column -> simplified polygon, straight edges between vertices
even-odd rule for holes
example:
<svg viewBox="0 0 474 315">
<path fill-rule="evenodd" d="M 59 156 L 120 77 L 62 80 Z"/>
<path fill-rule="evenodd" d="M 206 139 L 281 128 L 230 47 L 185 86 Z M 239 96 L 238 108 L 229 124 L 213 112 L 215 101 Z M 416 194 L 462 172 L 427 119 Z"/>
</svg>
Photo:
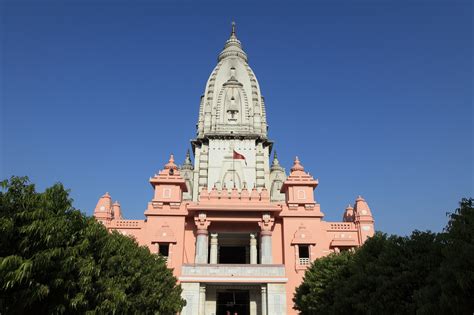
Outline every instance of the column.
<svg viewBox="0 0 474 315">
<path fill-rule="evenodd" d="M 250 264 L 257 264 L 257 241 L 254 233 L 250 234 Z"/>
<path fill-rule="evenodd" d="M 261 289 L 261 308 L 262 312 L 260 313 L 263 315 L 267 315 L 267 289 L 265 284 L 262 284 Z"/>
<path fill-rule="evenodd" d="M 205 311 L 206 293 L 206 287 L 203 285 L 202 284 L 199 288 L 199 303 L 198 314 L 201 315 L 205 315 Z"/>
<path fill-rule="evenodd" d="M 197 227 L 196 249 L 195 256 L 195 264 L 206 264 L 208 260 L 208 231 L 207 229 L 210 223 L 210 222 L 206 220 L 206 213 L 200 213 L 195 219 L 195 223 Z"/>
<path fill-rule="evenodd" d="M 261 239 L 260 244 L 261 248 L 260 253 L 260 258 L 261 264 L 272 264 L 272 239 L 271 232 L 266 231 L 262 231 L 261 234 Z"/>
<path fill-rule="evenodd" d="M 212 235 L 211 233 L 210 250 L 210 264 L 217 264 L 218 262 L 218 235 L 217 233 L 213 233 Z"/>
<path fill-rule="evenodd" d="M 198 230 L 198 232 L 196 242 L 196 248 L 195 263 L 198 264 L 206 264 L 207 262 L 208 250 L 208 236 L 207 231 L 202 231 Z"/>
<path fill-rule="evenodd" d="M 261 236 L 260 243 L 260 264 L 273 264 L 272 257 L 272 233 L 271 229 L 272 229 L 274 223 L 274 219 L 269 214 L 265 214 L 262 216 L 262 220 L 258 223 L 261 229 L 260 236 Z"/>
</svg>

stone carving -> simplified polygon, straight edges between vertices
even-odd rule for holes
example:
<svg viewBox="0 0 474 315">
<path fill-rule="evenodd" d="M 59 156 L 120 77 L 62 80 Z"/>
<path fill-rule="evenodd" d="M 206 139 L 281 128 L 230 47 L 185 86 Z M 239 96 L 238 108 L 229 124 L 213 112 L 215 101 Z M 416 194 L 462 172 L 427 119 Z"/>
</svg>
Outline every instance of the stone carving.
<svg viewBox="0 0 474 315">
<path fill-rule="evenodd" d="M 205 213 L 198 213 L 200 214 L 196 217 L 195 218 L 195 223 L 197 227 L 197 234 L 208 234 L 208 230 L 207 230 L 210 224 L 210 221 L 208 221 Z"/>
</svg>

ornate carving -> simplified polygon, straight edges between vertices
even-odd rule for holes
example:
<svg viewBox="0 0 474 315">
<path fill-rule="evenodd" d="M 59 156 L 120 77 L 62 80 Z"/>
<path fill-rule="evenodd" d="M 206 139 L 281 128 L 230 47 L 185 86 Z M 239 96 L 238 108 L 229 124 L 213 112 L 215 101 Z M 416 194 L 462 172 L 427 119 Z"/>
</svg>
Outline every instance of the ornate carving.
<svg viewBox="0 0 474 315">
<path fill-rule="evenodd" d="M 274 218 L 272 218 L 270 214 L 267 213 L 262 216 L 262 221 L 258 222 L 259 227 L 260 225 L 261 231 L 261 235 L 271 235 L 272 231 L 271 231 L 274 224 Z"/>
<path fill-rule="evenodd" d="M 292 240 L 292 244 L 315 244 L 316 242 L 312 237 L 312 233 L 308 230 L 306 228 L 302 222 L 294 234 L 294 236 Z"/>
<path fill-rule="evenodd" d="M 173 231 L 171 229 L 167 223 L 168 222 L 164 222 L 154 235 L 154 238 L 153 242 L 173 243 L 176 243 L 177 241 Z"/>
<path fill-rule="evenodd" d="M 197 234 L 203 234 L 207 235 L 208 234 L 208 230 L 207 230 L 210 224 L 210 221 L 207 220 L 207 217 L 205 213 L 199 213 L 199 215 L 194 219 L 197 227 Z"/>
</svg>

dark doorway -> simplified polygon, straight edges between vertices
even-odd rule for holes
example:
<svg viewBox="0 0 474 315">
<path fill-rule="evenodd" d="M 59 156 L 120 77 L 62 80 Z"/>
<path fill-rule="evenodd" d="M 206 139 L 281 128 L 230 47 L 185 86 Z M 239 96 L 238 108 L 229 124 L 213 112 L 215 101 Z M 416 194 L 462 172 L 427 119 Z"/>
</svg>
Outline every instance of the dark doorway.
<svg viewBox="0 0 474 315">
<path fill-rule="evenodd" d="M 245 290 L 226 290 L 228 291 L 217 292 L 217 311 L 216 315 L 250 315 L 250 308 L 249 291 Z"/>
<path fill-rule="evenodd" d="M 219 250 L 219 263 L 222 264 L 245 264 L 246 262 L 246 247 L 244 246 L 221 246 Z"/>
</svg>

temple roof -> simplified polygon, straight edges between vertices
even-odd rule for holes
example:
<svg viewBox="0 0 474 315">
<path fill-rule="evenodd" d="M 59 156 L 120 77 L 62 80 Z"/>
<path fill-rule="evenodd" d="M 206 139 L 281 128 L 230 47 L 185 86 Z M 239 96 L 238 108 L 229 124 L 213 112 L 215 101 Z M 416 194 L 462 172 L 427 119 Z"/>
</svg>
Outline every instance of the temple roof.
<svg viewBox="0 0 474 315">
<path fill-rule="evenodd" d="M 218 62 L 207 82 L 200 106 L 197 128 L 197 139 L 219 136 L 237 137 L 248 136 L 267 139 L 267 128 L 265 107 L 264 102 L 257 79 L 247 62 L 248 58 L 236 33 L 236 26 L 233 21 L 230 36 L 226 41 L 223 49 L 218 56 Z"/>
</svg>

